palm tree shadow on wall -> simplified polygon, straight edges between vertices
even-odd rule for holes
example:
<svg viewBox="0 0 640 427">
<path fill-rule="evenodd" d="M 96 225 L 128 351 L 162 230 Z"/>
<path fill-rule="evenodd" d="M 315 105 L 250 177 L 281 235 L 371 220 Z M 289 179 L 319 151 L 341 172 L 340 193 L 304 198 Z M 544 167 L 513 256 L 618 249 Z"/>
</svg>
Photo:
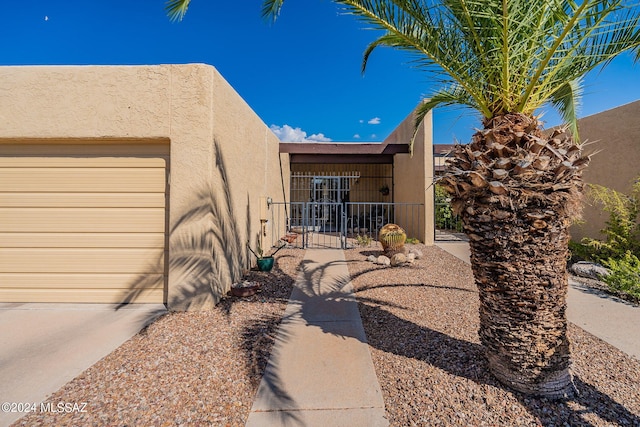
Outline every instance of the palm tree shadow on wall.
<svg viewBox="0 0 640 427">
<path fill-rule="evenodd" d="M 172 256 L 165 263 L 165 256 L 158 257 L 152 264 L 150 270 L 166 269 L 179 272 L 177 287 L 167 294 L 167 304 L 171 310 L 178 311 L 193 309 L 203 309 L 220 310 L 229 317 L 236 298 L 224 298 L 231 284 L 241 279 L 250 265 L 245 242 L 252 236 L 251 217 L 251 203 L 247 193 L 244 231 L 234 208 L 228 173 L 219 143 L 214 140 L 217 185 L 212 184 L 197 191 L 187 210 L 180 214 L 168 231 L 168 238 Z M 282 317 L 265 315 L 251 321 L 243 326 L 241 345 L 245 354 L 247 373 L 256 388 L 264 374 L 269 385 L 277 394 L 280 401 L 295 405 L 295 401 L 283 388 L 279 378 L 277 358 L 268 359 L 276 339 L 284 342 L 289 338 L 277 331 Z M 277 265 L 270 274 L 276 278 L 274 289 L 264 290 L 260 297 L 242 301 L 259 304 L 287 302 L 295 279 L 283 274 Z M 133 302 L 148 288 L 160 285 L 156 278 L 148 274 L 140 274 L 129 285 L 116 309 L 120 309 Z M 147 326 L 164 314 L 166 310 L 159 310 L 148 315 Z M 283 423 L 299 422 L 296 414 L 283 415 Z M 274 365 L 276 374 L 264 372 L 268 361 Z M 248 272 L 248 280 L 258 280 L 261 273 Z"/>
<path fill-rule="evenodd" d="M 153 271 L 164 270 L 167 277 L 169 269 L 172 273 L 172 290 L 167 290 L 164 282 L 167 305 L 170 309 L 178 311 L 193 309 L 211 309 L 227 291 L 230 285 L 241 278 L 243 270 L 249 266 L 246 250 L 243 244 L 251 233 L 251 208 L 248 194 L 244 222 L 246 229 L 242 230 L 241 222 L 235 211 L 227 169 L 219 142 L 214 139 L 215 161 L 217 176 L 206 186 L 196 191 L 186 211 L 181 213 L 168 229 L 168 243 L 170 254 L 165 262 L 165 255 L 159 256 L 152 264 Z M 128 286 L 117 309 L 137 300 L 148 288 L 160 285 L 150 274 L 139 274 Z"/>
</svg>

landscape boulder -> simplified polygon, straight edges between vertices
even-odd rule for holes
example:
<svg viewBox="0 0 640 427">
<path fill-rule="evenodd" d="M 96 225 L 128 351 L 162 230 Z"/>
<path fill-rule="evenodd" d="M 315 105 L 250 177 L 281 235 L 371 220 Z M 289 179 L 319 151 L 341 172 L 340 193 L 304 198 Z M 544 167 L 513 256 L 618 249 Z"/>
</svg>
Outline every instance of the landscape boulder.
<svg viewBox="0 0 640 427">
<path fill-rule="evenodd" d="M 391 260 L 387 257 L 383 255 L 382 255 L 378 257 L 376 263 L 380 265 L 387 266 L 388 266 L 391 264 Z"/>
<path fill-rule="evenodd" d="M 571 266 L 570 271 L 574 274 L 578 276 L 597 280 L 601 280 L 601 278 L 609 275 L 610 274 L 609 270 L 605 267 L 599 264 L 590 262 L 580 261 L 575 263 Z"/>
<path fill-rule="evenodd" d="M 415 259 L 420 259 L 423 255 L 422 251 L 420 249 L 413 247 L 409 249 L 409 254 L 413 254 Z"/>
<path fill-rule="evenodd" d="M 395 267 L 396 266 L 400 266 L 405 264 L 409 261 L 408 260 L 407 256 L 402 253 L 396 253 L 391 257 L 390 261 L 390 265 Z"/>
</svg>

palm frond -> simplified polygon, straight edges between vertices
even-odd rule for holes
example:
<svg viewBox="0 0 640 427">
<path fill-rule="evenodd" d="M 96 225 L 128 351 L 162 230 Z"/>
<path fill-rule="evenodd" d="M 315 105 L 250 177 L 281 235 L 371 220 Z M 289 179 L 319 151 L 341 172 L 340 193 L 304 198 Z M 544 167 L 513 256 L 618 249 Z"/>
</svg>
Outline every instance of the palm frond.
<svg viewBox="0 0 640 427">
<path fill-rule="evenodd" d="M 279 15 L 284 2 L 284 0 L 265 0 L 262 6 L 262 10 L 261 14 L 264 19 L 267 20 L 275 21 Z"/>
<path fill-rule="evenodd" d="M 468 107 L 474 110 L 479 110 L 478 106 L 475 103 L 474 99 L 469 97 L 468 93 L 461 86 L 453 84 L 450 88 L 442 89 L 435 93 L 429 98 L 425 99 L 415 110 L 414 127 L 414 131 L 409 143 L 410 151 L 412 154 L 416 136 L 418 133 L 426 115 L 435 108 L 439 106 L 443 106 L 460 105 Z"/>
<path fill-rule="evenodd" d="M 347 11 L 375 28 L 384 30 L 385 34 L 370 44 L 365 52 L 363 63 L 365 68 L 370 55 L 377 47 L 385 46 L 406 51 L 415 57 L 413 63 L 417 68 L 434 72 L 446 84 L 456 83 L 461 86 L 476 100 L 476 104 L 485 113 L 489 113 L 488 106 L 483 103 L 482 92 L 476 91 L 477 87 L 468 73 L 468 69 L 464 64 L 467 57 L 467 51 L 458 49 L 461 45 L 457 40 L 460 34 L 435 10 L 423 0 L 398 0 L 394 1 L 372 0 L 335 0 L 344 5 Z"/>
<path fill-rule="evenodd" d="M 581 105 L 581 98 L 583 90 L 582 82 L 582 78 L 578 78 L 561 85 L 551 96 L 549 102 L 560 112 L 564 122 L 568 124 L 573 136 L 576 141 L 579 141 L 579 137 L 577 124 L 578 112 Z"/>
<path fill-rule="evenodd" d="M 558 30 L 560 34 L 555 37 L 552 44 L 548 42 L 543 56 L 534 66 L 534 73 L 520 102 L 521 107 L 528 103 L 535 109 L 545 103 L 563 85 L 582 76 L 597 67 L 605 65 L 620 53 L 631 48 L 634 30 L 637 33 L 638 13 L 623 7 L 622 0 L 591 0 L 583 3 L 576 9 L 569 12 L 571 19 L 565 21 L 563 27 Z"/>
<path fill-rule="evenodd" d="M 181 21 L 184 17 L 188 9 L 191 0 L 167 0 L 165 6 L 165 10 L 167 14 L 171 21 Z"/>
<path fill-rule="evenodd" d="M 578 3 L 571 0 L 547 0 L 543 2 L 519 0 L 334 0 L 359 19 L 386 33 L 366 47 L 363 62 L 363 69 L 374 50 L 382 45 L 406 51 L 415 57 L 411 64 L 420 69 L 434 73 L 438 81 L 446 87 L 454 85 L 468 94 L 463 105 L 473 105 L 487 118 L 501 114 L 522 112 L 531 114 L 546 103 L 554 106 L 566 120 L 574 120 L 577 108 L 579 79 L 593 69 L 605 65 L 620 53 L 634 48 L 640 60 L 640 14 L 638 5 L 631 5 L 625 0 L 588 0 Z"/>
</svg>

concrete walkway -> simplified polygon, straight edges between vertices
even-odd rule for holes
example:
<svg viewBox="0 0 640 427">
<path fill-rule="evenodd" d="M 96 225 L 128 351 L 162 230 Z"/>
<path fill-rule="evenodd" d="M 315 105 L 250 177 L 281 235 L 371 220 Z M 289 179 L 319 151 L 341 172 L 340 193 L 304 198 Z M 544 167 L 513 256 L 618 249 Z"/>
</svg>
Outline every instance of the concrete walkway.
<svg viewBox="0 0 640 427">
<path fill-rule="evenodd" d="M 574 281 L 570 280 L 567 298 L 567 317 L 569 321 L 631 356 L 640 360 L 640 314 L 640 308 L 631 304 L 602 292 L 591 289 Z M 470 258 L 469 246 L 467 242 L 436 242 L 436 245 L 469 264 Z"/>
<path fill-rule="evenodd" d="M 0 402 L 36 404 L 36 409 L 51 394 L 111 352 L 159 316 L 167 311 L 162 304 L 130 304 L 118 310 L 114 304 L 47 304 L 25 303 L 0 303 Z M 2 410 L 0 414 L 0 426 L 6 426 L 27 413 Z"/>
<path fill-rule="evenodd" d="M 330 249 L 310 250 L 305 253 L 302 269 L 292 294 L 282 322 L 264 375 L 260 385 L 246 425 L 251 427 L 264 426 L 388 426 L 380 387 L 375 373 L 353 290 L 342 250 Z"/>
</svg>

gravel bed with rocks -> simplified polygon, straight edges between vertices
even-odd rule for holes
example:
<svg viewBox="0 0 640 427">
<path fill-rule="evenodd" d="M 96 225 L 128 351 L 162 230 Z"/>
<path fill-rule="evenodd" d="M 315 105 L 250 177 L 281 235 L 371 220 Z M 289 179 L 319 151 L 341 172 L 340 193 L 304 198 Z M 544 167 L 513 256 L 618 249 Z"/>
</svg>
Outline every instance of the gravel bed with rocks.
<svg viewBox="0 0 640 427">
<path fill-rule="evenodd" d="M 469 265 L 438 248 L 415 245 L 424 254 L 412 264 L 400 267 L 383 267 L 366 260 L 368 256 L 381 254 L 380 246 L 345 251 L 377 375 L 383 392 L 386 408 L 391 426 L 640 426 L 640 362 L 574 325 L 569 324 L 569 336 L 572 347 L 574 381 L 579 394 L 570 400 L 558 401 L 528 397 L 502 386 L 490 374 L 477 337 L 479 300 Z"/>
<path fill-rule="evenodd" d="M 375 246 L 345 251 L 374 364 L 381 386 L 390 423 L 396 426 L 640 426 L 640 362 L 571 324 L 569 329 L 574 365 L 575 383 L 580 395 L 570 400 L 558 402 L 524 396 L 500 386 L 489 374 L 478 339 L 478 297 L 468 265 L 438 248 L 415 245 L 423 254 L 411 264 L 398 267 L 384 267 L 365 260 L 370 255 L 379 255 L 382 249 Z M 30 414 L 13 424 L 19 426 L 243 426 L 247 418 L 283 313 L 304 254 L 304 250 L 284 249 L 278 254 L 276 268 L 270 273 L 251 272 L 246 279 L 263 285 L 257 294 L 246 298 L 227 297 L 210 312 L 168 313 L 52 395 L 46 402 L 88 402 L 85 413 Z"/>
<path fill-rule="evenodd" d="M 282 249 L 278 254 L 275 268 L 269 273 L 253 271 L 248 274 L 247 280 L 261 283 L 261 291 L 247 298 L 226 297 L 210 312 L 172 312 L 159 319 L 49 397 L 46 402 L 88 402 L 84 413 L 32 413 L 12 425 L 21 426 L 243 426 L 247 418 L 266 364 L 275 334 L 293 287 L 299 265 L 305 255 L 303 250 Z"/>
</svg>

